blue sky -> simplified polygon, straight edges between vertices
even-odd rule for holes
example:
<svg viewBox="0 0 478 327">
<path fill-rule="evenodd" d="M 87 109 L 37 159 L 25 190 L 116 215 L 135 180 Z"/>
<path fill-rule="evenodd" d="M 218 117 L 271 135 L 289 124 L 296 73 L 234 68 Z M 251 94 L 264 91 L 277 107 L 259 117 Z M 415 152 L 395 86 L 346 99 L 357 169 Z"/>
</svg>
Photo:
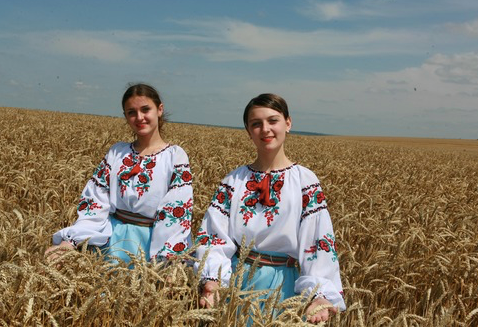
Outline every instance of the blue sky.
<svg viewBox="0 0 478 327">
<path fill-rule="evenodd" d="M 276 0 L 206 1 L 192 0 L 170 1 L 90 1 L 14 0 L 0 3 L 0 105 L 116 116 L 121 116 L 121 97 L 129 82 L 148 82 L 160 91 L 171 121 L 242 127 L 242 112 L 249 99 L 261 93 L 272 92 L 283 96 L 289 104 L 295 130 L 329 134 L 478 139 L 478 0 L 367 0 L 350 1 Z"/>
</svg>

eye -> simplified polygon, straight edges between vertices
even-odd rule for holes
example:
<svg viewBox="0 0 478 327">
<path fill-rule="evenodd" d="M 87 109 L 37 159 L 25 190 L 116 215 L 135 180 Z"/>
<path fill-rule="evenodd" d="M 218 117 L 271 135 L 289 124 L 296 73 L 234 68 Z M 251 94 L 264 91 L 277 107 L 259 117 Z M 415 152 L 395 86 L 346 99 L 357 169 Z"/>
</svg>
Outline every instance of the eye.
<svg viewBox="0 0 478 327">
<path fill-rule="evenodd" d="M 256 121 L 254 122 L 252 122 L 251 126 L 254 127 L 258 127 L 262 124 L 260 122 Z"/>
</svg>

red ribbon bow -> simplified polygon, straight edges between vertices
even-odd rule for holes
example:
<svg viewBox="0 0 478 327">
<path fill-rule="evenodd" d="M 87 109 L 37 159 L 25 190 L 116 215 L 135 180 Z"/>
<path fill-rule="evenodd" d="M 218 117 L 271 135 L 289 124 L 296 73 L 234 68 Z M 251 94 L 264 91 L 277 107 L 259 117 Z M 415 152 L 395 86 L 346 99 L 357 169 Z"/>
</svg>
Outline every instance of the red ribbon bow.
<svg viewBox="0 0 478 327">
<path fill-rule="evenodd" d="M 256 184 L 255 191 L 259 192 L 259 201 L 262 205 L 271 207 L 275 205 L 276 203 L 274 199 L 270 199 L 270 181 L 271 177 L 269 172 L 260 182 Z"/>
<path fill-rule="evenodd" d="M 131 171 L 126 174 L 125 175 L 125 179 L 129 179 L 133 176 L 137 175 L 141 170 L 141 169 L 140 165 L 142 160 L 139 160 L 131 170 Z"/>
</svg>

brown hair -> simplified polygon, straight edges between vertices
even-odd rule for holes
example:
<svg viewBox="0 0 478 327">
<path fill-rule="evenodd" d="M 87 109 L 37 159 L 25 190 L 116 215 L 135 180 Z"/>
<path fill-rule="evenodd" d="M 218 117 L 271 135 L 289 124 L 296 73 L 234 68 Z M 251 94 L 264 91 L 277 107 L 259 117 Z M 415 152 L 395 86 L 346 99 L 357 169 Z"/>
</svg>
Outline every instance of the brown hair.
<svg viewBox="0 0 478 327">
<path fill-rule="evenodd" d="M 289 118 L 289 113 L 287 104 L 285 100 L 281 97 L 275 94 L 265 93 L 266 94 L 261 94 L 250 101 L 245 108 L 243 115 L 244 126 L 245 126 L 247 130 L 248 122 L 248 117 L 250 110 L 254 107 L 264 107 L 272 109 L 279 112 L 283 115 L 286 120 Z"/>
<path fill-rule="evenodd" d="M 155 105 L 156 105 L 157 109 L 162 103 L 160 96 L 157 90 L 153 87 L 146 84 L 141 83 L 135 84 L 129 86 L 125 92 L 122 99 L 122 106 L 124 111 L 125 102 L 129 99 L 134 96 L 144 96 L 152 100 Z M 158 118 L 158 129 L 160 133 L 166 120 L 164 111 L 162 116 Z"/>
</svg>

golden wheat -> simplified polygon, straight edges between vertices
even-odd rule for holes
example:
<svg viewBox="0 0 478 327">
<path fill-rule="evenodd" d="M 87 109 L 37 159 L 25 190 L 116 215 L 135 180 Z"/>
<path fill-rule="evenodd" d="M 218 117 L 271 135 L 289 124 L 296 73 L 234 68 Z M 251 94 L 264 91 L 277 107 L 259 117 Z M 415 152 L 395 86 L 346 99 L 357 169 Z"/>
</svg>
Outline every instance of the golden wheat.
<svg viewBox="0 0 478 327">
<path fill-rule="evenodd" d="M 135 267 L 132 271 L 124 265 L 110 265 L 84 247 L 79 251 L 68 252 L 56 262 L 47 263 L 42 253 L 50 245 L 52 232 L 74 223 L 78 197 L 96 165 L 114 142 L 131 140 L 129 129 L 121 118 L 61 113 L 0 107 L 0 326 L 210 326 L 245 325 L 251 311 L 256 326 L 307 326 L 303 319 L 307 304 L 300 296 L 279 303 L 274 295 L 266 299 L 258 299 L 260 292 L 242 291 L 233 286 L 219 290 L 218 305 L 210 309 L 199 308 L 199 280 L 190 268 L 179 261 L 149 264 L 142 258 L 132 258 Z M 337 315 L 323 326 L 478 326 L 478 235 L 478 140 L 429 140 L 378 138 L 347 138 L 289 135 L 286 146 L 290 158 L 312 169 L 322 181 L 330 209 L 339 246 L 339 256 L 347 310 Z M 189 155 L 194 176 L 195 197 L 193 227 L 195 232 L 217 185 L 230 170 L 254 159 L 255 151 L 245 132 L 240 130 L 171 123 L 166 126 L 166 137 L 171 142 L 181 145 Z M 240 265 L 234 277 L 239 285 L 242 280 Z M 264 302 L 264 311 L 259 310 L 259 302 Z"/>
</svg>

